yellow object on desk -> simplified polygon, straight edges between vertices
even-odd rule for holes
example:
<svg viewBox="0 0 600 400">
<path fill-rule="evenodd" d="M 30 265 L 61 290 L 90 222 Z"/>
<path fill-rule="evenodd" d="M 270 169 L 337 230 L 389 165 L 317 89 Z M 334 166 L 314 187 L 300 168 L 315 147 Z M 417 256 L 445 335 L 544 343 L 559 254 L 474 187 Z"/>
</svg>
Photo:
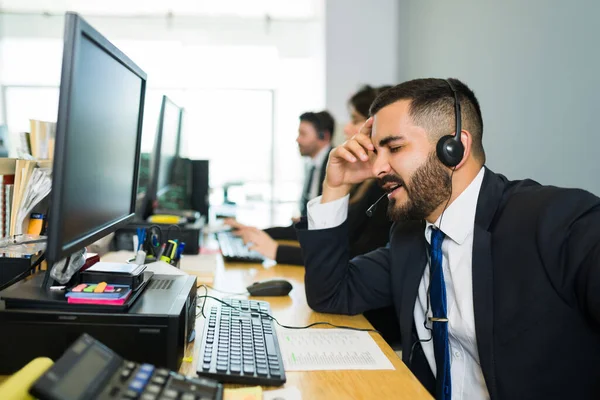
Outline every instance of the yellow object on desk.
<svg viewBox="0 0 600 400">
<path fill-rule="evenodd" d="M 25 366 L 10 377 L 0 385 L 0 399 L 23 400 L 33 400 L 34 398 L 28 393 L 30 388 L 37 379 L 43 374 L 53 365 L 53 361 L 49 358 L 45 357 L 38 357 L 30 362 Z"/>
<path fill-rule="evenodd" d="M 163 224 L 177 224 L 181 222 L 181 217 L 175 215 L 157 214 L 153 215 L 148 218 L 148 222 L 152 223 Z"/>
<path fill-rule="evenodd" d="M 249 387 L 233 389 L 227 388 L 224 391 L 223 400 L 262 400 L 262 389 L 259 385 L 255 387 Z"/>
</svg>

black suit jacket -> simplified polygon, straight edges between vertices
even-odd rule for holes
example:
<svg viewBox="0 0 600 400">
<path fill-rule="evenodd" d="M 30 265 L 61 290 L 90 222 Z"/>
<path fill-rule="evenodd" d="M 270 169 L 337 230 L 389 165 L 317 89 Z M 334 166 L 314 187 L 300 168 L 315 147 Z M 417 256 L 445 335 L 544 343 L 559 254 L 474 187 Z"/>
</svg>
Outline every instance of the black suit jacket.
<svg viewBox="0 0 600 400">
<path fill-rule="evenodd" d="M 384 193 L 375 180 L 367 183 L 368 187 L 362 196 L 349 204 L 348 213 L 348 226 L 350 250 L 350 256 L 352 257 L 366 253 L 385 245 L 389 240 L 389 230 L 391 226 L 391 222 L 387 216 L 387 202 L 383 204 L 379 204 L 371 217 L 366 216 L 366 210 L 381 197 Z M 304 261 L 301 248 L 296 246 L 279 245 L 277 250 L 276 261 L 281 264 L 304 265 Z M 350 200 L 354 197 L 351 192 Z"/>
<path fill-rule="evenodd" d="M 477 205 L 474 230 L 472 267 L 473 297 L 477 345 L 481 367 L 491 399 L 587 399 L 600 397 L 600 199 L 586 191 L 543 186 L 530 180 L 511 181 L 486 169 Z M 412 346 L 416 339 L 413 314 L 418 288 L 427 260 L 423 221 L 393 224 L 388 246 L 349 261 L 346 224 L 330 229 L 309 231 L 298 225 L 298 236 L 304 252 L 306 268 L 305 284 L 308 303 L 316 311 L 333 313 L 354 314 L 390 305 L 396 308 L 403 339 L 403 360 L 429 391 L 435 391 L 435 379 L 418 343 L 410 359 Z"/>
<path fill-rule="evenodd" d="M 285 227 L 276 227 L 268 228 L 264 230 L 270 236 L 274 239 L 279 240 L 297 240 L 296 232 L 292 224 Z M 324 160 L 320 170 L 319 178 L 318 195 L 320 196 L 322 193 L 322 185 L 325 178 L 326 173 L 326 169 L 330 153 L 332 149 L 330 148 L 327 156 Z M 301 211 L 301 216 L 306 216 L 306 208 L 307 204 L 310 199 L 304 199 L 304 196 L 302 196 L 300 207 Z M 310 177 L 306 176 L 304 184 L 306 185 Z"/>
</svg>

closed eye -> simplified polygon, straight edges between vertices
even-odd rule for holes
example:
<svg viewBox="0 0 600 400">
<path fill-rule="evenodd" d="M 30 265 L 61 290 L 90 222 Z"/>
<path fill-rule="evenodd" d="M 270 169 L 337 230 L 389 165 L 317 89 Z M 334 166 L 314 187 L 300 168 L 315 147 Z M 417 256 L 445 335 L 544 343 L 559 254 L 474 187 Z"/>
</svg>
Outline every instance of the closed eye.
<svg viewBox="0 0 600 400">
<path fill-rule="evenodd" d="M 390 147 L 389 149 L 390 153 L 395 153 L 401 150 L 403 146 L 397 146 L 395 147 Z"/>
</svg>

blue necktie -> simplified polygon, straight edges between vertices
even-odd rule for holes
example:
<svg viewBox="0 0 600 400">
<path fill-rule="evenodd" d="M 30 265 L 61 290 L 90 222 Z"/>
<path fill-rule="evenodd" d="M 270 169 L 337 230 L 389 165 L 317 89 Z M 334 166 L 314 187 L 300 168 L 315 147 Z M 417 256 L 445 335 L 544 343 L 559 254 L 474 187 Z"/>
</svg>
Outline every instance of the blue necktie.
<svg viewBox="0 0 600 400">
<path fill-rule="evenodd" d="M 445 236 L 443 232 L 433 227 L 431 238 L 430 284 L 430 298 L 433 318 L 432 316 L 434 353 L 436 362 L 437 372 L 437 380 L 436 395 L 437 400 L 451 400 L 451 393 L 450 355 L 449 351 L 446 290 L 442 263 L 443 259 L 442 250 L 442 244 Z"/>
</svg>

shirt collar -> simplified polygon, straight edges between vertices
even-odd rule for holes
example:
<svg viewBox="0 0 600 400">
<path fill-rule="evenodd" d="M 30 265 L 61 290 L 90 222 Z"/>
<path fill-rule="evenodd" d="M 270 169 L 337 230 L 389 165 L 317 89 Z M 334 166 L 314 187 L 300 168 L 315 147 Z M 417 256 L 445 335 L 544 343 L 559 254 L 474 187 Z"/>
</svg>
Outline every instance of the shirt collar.
<svg viewBox="0 0 600 400">
<path fill-rule="evenodd" d="M 331 148 L 330 146 L 327 146 L 322 149 L 313 157 L 309 159 L 309 165 L 314 167 L 315 165 L 316 169 L 320 169 L 324 162 Z"/>
<path fill-rule="evenodd" d="M 467 187 L 448 207 L 437 220 L 434 225 L 426 221 L 425 238 L 431 244 L 431 231 L 433 226 L 440 229 L 440 219 L 442 223 L 442 232 L 452 240 L 460 245 L 464 242 L 469 234 L 473 232 L 478 198 L 486 168 L 482 167 L 476 177 Z"/>
</svg>

